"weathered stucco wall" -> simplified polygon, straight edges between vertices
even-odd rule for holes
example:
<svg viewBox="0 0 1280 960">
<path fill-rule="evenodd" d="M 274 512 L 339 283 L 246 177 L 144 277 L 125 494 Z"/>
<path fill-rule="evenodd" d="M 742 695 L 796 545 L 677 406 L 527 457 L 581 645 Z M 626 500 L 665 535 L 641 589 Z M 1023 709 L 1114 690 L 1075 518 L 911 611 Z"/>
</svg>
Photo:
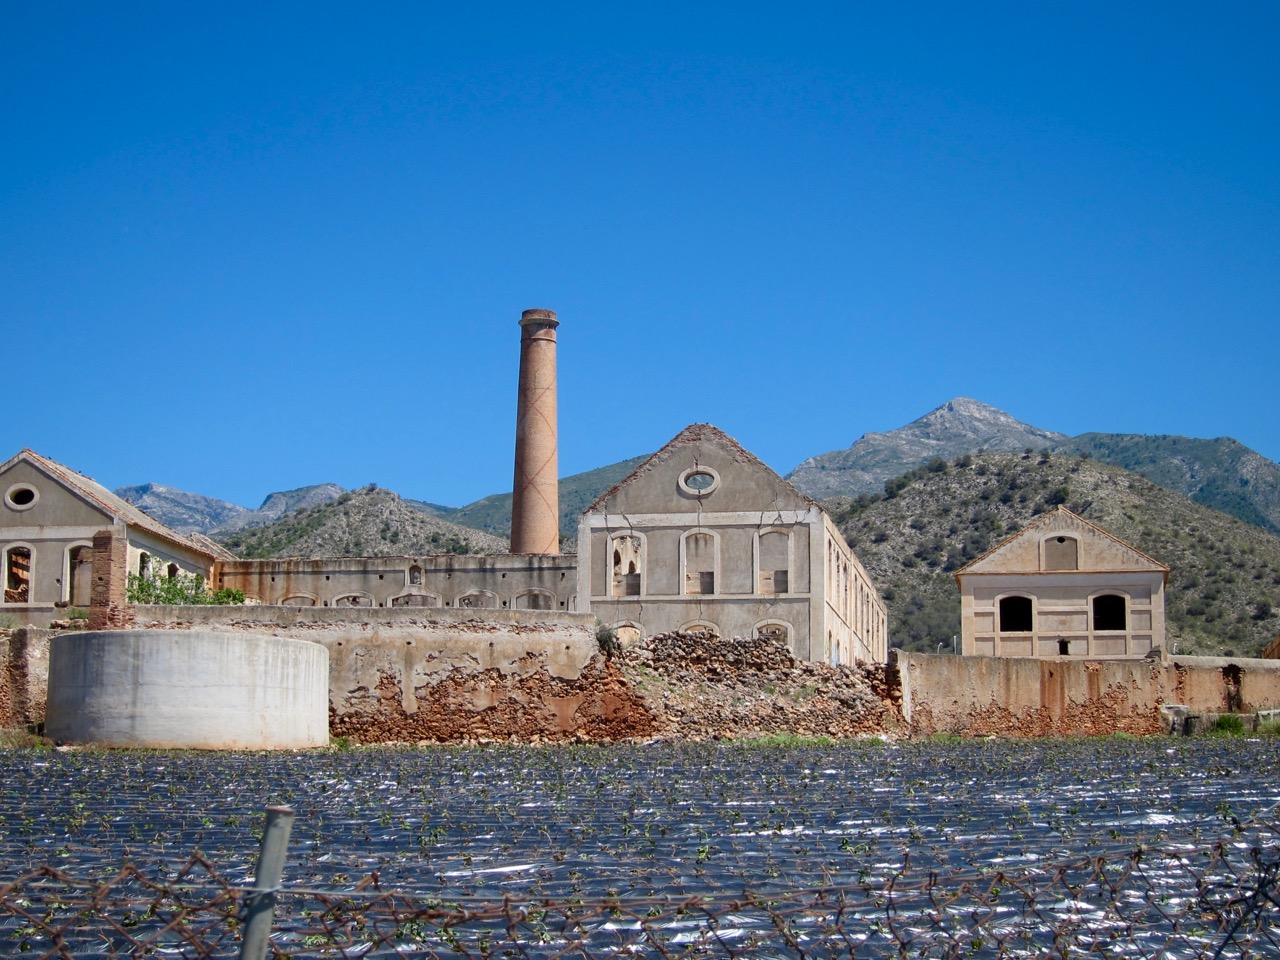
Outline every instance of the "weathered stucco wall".
<svg viewBox="0 0 1280 960">
<path fill-rule="evenodd" d="M 151 629 L 211 628 L 284 636 L 323 644 L 329 651 L 330 732 L 365 742 L 478 738 L 565 739 L 611 739 L 648 734 L 653 719 L 617 674 L 598 656 L 594 617 L 583 614 L 486 610 L 481 617 L 464 609 L 316 608 L 244 606 L 240 607 L 135 607 L 136 625 Z"/>
<path fill-rule="evenodd" d="M 49 659 L 49 640 L 57 631 L 34 628 L 20 628 L 0 633 L 0 728 L 10 729 L 39 728 L 44 722 Z"/>
<path fill-rule="evenodd" d="M 1160 708 L 1180 704 L 1193 714 L 1280 709 L 1280 662 L 1205 658 L 1155 658 L 1138 661 L 1078 661 L 1074 660 L 944 656 L 898 653 L 904 718 L 914 737 L 944 732 L 970 736 L 991 735 L 1034 736 L 1063 735 L 1100 735 L 1119 731 L 1135 734 L 1165 733 L 1169 726 Z"/>
</svg>

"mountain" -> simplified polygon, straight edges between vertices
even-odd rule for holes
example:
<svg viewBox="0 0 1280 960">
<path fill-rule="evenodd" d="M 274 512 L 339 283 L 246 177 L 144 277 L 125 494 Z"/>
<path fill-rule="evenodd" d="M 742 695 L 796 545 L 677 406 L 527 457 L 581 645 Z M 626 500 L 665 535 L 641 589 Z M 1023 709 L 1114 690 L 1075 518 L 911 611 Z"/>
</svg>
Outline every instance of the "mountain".
<svg viewBox="0 0 1280 960">
<path fill-rule="evenodd" d="M 182 533 L 207 533 L 224 524 L 233 524 L 252 516 L 254 512 L 244 507 L 214 498 L 187 492 L 156 483 L 116 488 L 114 493 L 166 525 Z"/>
<path fill-rule="evenodd" d="M 371 486 L 340 494 L 336 499 L 296 511 L 271 524 L 235 532 L 219 537 L 224 546 L 241 558 L 431 555 L 435 554 L 502 553 L 509 548 L 506 540 L 429 515 L 401 499 L 396 493 Z"/>
<path fill-rule="evenodd" d="M 172 528 L 182 533 L 222 534 L 274 522 L 289 512 L 334 500 L 345 491 L 340 485 L 327 483 L 269 494 L 256 511 L 232 503 L 154 483 L 142 484 L 115 489 L 116 494 Z"/>
<path fill-rule="evenodd" d="M 935 460 L 889 483 L 885 493 L 833 498 L 825 504 L 888 602 L 892 645 L 931 652 L 959 633 L 959 602 L 953 572 L 1059 503 L 1172 568 L 1166 590 L 1167 639 L 1182 653 L 1255 655 L 1280 629 L 1280 537 L 1236 518 L 1196 503 L 1129 471 L 1095 460 L 1052 453 L 963 455 L 951 461 Z"/>
<path fill-rule="evenodd" d="M 1125 434 L 1086 433 L 1065 442 L 1057 448 L 1065 453 L 1082 454 L 1135 472 L 1160 485 L 1179 492 L 1195 501 L 1225 512 L 1280 535 L 1280 466 L 1231 438 L 1198 439 L 1175 436 L 1152 436 Z"/>
<path fill-rule="evenodd" d="M 995 408 L 968 398 L 957 398 L 904 426 L 888 432 L 865 434 L 847 449 L 829 452 L 806 460 L 787 475 L 787 479 L 808 495 L 819 499 L 839 494 L 850 495 L 881 490 L 885 482 L 937 457 L 949 458 L 984 449 L 990 451 L 1017 451 L 1055 446 L 1068 438 L 1064 435 L 1030 426 Z"/>
<path fill-rule="evenodd" d="M 624 478 L 650 455 L 644 455 L 560 479 L 559 485 L 560 529 L 562 537 L 575 538 L 579 516 L 594 499 Z M 509 493 L 492 495 L 446 514 L 447 519 L 467 527 L 486 531 L 498 536 L 509 536 L 513 495 Z"/>
<path fill-rule="evenodd" d="M 816 498 L 881 491 L 884 483 L 937 457 L 948 459 L 966 453 L 1035 450 L 1084 455 L 1130 470 L 1196 501 L 1280 534 L 1280 466 L 1230 438 L 1206 440 L 1170 436 L 1088 433 L 1073 438 L 1022 423 L 1003 411 L 967 398 L 954 399 L 908 425 L 889 432 L 866 434 L 850 447 L 805 460 L 786 477 L 802 491 Z"/>
</svg>

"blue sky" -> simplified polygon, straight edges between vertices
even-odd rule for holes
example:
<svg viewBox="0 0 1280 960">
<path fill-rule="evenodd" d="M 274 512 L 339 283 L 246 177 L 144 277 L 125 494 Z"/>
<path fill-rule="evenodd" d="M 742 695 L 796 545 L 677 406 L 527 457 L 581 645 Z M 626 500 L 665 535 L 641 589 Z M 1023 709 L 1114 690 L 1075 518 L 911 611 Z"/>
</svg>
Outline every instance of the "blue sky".
<svg viewBox="0 0 1280 960">
<path fill-rule="evenodd" d="M 268 492 L 331 480 L 350 487 L 374 481 L 406 496 L 457 505 L 510 488 L 520 310 L 543 306 L 558 311 L 562 474 L 653 451 L 689 422 L 715 422 L 780 472 L 869 432 L 896 428 L 955 396 L 972 396 L 1044 429 L 1231 436 L 1278 460 L 1276 369 L 1280 332 L 1280 4 L 998 3 L 536 5 L 393 3 L 1 3 L 0 9 L 0 356 L 8 397 L 0 432 L 3 457 L 27 445 L 111 486 L 155 481 L 255 507 Z"/>
</svg>

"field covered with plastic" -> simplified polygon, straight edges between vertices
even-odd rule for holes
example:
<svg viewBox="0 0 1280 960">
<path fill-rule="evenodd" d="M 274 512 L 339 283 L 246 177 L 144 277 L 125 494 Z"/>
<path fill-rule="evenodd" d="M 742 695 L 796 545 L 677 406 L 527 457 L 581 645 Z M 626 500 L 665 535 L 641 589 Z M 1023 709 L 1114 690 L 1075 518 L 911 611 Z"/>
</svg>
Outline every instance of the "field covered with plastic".
<svg viewBox="0 0 1280 960">
<path fill-rule="evenodd" d="M 198 849 L 234 884 L 251 882 L 265 806 L 286 804 L 297 810 L 283 886 L 348 892 L 376 872 L 378 886 L 434 903 L 620 903 L 726 902 L 744 894 L 783 901 L 806 889 L 884 890 L 928 877 L 967 882 L 999 874 L 1052 873 L 1054 864 L 1131 864 L 1142 850 L 1145 895 L 1178 898 L 1187 865 L 1175 862 L 1177 851 L 1198 852 L 1246 836 L 1272 844 L 1280 799 L 1280 740 L 1154 738 L 1065 741 L 991 741 L 782 747 L 734 744 L 379 749 L 283 754 L 11 751 L 0 755 L 0 880 L 46 864 L 84 876 L 109 875 L 126 860 L 163 874 Z"/>
</svg>

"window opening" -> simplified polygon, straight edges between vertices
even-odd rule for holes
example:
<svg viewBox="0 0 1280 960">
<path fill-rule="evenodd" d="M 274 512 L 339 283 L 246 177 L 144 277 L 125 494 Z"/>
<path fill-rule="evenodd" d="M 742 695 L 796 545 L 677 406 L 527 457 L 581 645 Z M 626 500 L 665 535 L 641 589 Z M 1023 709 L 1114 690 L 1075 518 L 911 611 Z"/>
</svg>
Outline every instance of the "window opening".
<svg viewBox="0 0 1280 960">
<path fill-rule="evenodd" d="M 1030 598 L 1022 596 L 1011 596 L 1002 598 L 999 603 L 999 632 L 1032 632 L 1032 602 Z"/>
<path fill-rule="evenodd" d="M 760 594 L 775 595 L 789 593 L 789 571 L 788 567 L 789 537 L 787 533 L 780 531 L 772 531 L 761 534 L 759 538 L 759 590 Z"/>
<path fill-rule="evenodd" d="M 87 546 L 77 546 L 70 549 L 68 559 L 69 587 L 68 597 L 69 605 L 75 607 L 88 607 L 91 602 L 92 576 L 92 548 Z"/>
<path fill-rule="evenodd" d="M 357 595 L 346 595 L 335 599 L 332 605 L 335 607 L 372 607 L 373 603 L 372 599 L 368 597 Z"/>
<path fill-rule="evenodd" d="M 1070 641 L 1066 639 L 1060 639 L 1057 641 L 1058 645 L 1058 655 L 1063 656 L 1069 656 L 1069 651 Z"/>
<path fill-rule="evenodd" d="M 420 585 L 422 582 L 422 571 L 421 567 L 415 564 L 410 567 L 408 582 L 411 585 Z"/>
<path fill-rule="evenodd" d="M 1123 595 L 1105 594 L 1093 597 L 1093 618 L 1095 631 L 1122 631 L 1127 630 L 1126 599 Z"/>
<path fill-rule="evenodd" d="M 685 586 L 684 593 L 688 595 L 704 595 L 715 594 L 715 539 L 710 533 L 693 533 L 684 538 L 685 560 Z"/>
<path fill-rule="evenodd" d="M 433 596 L 421 594 L 412 594 L 396 597 L 391 600 L 392 607 L 434 607 L 438 605 L 438 600 Z"/>
<path fill-rule="evenodd" d="M 167 566 L 167 576 L 169 579 L 173 579 L 177 577 L 179 573 L 179 568 L 177 564 L 172 563 Z"/>
<path fill-rule="evenodd" d="M 612 571 L 611 596 L 639 596 L 641 592 L 642 572 L 641 541 L 639 537 L 627 535 L 612 538 Z"/>
<path fill-rule="evenodd" d="M 6 553 L 4 591 L 4 603 L 26 603 L 30 601 L 31 550 L 25 547 L 13 547 Z"/>
<path fill-rule="evenodd" d="M 7 497 L 8 502 L 13 508 L 24 509 L 33 505 L 39 497 L 35 488 L 25 485 L 15 485 L 8 490 Z"/>
</svg>

